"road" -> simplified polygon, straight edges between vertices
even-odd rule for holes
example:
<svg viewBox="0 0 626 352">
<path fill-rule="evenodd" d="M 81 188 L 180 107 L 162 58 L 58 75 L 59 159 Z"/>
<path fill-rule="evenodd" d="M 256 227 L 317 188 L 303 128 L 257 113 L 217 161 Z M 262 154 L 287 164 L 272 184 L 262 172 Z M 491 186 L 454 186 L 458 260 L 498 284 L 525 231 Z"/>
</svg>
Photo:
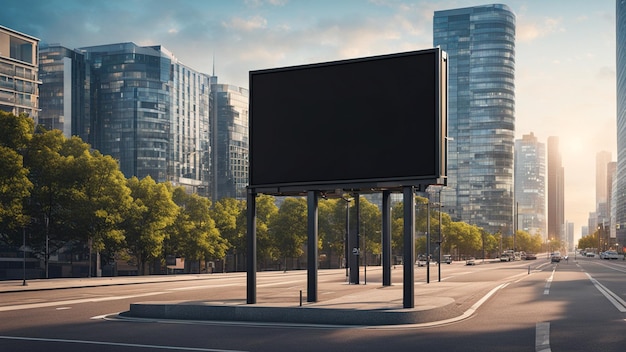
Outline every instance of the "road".
<svg viewBox="0 0 626 352">
<path fill-rule="evenodd" d="M 118 285 L 0 293 L 0 351 L 7 351 L 198 351 L 419 351 L 625 351 L 626 342 L 626 262 L 572 257 L 568 261 L 553 265 L 543 257 L 535 261 L 481 264 L 469 267 L 459 263 L 441 266 L 442 280 L 438 282 L 436 266 L 430 268 L 430 283 L 425 283 L 425 268 L 416 268 L 416 300 L 429 293 L 453 297 L 460 310 L 465 312 L 495 287 L 501 288 L 488 297 L 469 318 L 442 324 L 421 324 L 377 327 L 369 326 L 309 326 L 281 324 L 138 320 L 118 319 L 116 313 L 128 310 L 131 303 L 146 301 L 222 302 L 227 305 L 245 302 L 245 273 L 187 276 L 184 281 L 176 280 Z M 298 302 L 300 290 L 306 289 L 306 272 L 267 272 L 258 274 L 258 302 Z M 346 285 L 344 272 L 340 270 L 319 271 L 319 301 L 331 301 L 337 297 L 359 293 L 366 288 L 373 291 L 381 289 L 380 268 L 368 268 L 366 285 Z M 399 266 L 393 273 L 394 286 L 402 285 L 402 271 Z M 403 301 L 401 295 L 390 304 Z"/>
</svg>

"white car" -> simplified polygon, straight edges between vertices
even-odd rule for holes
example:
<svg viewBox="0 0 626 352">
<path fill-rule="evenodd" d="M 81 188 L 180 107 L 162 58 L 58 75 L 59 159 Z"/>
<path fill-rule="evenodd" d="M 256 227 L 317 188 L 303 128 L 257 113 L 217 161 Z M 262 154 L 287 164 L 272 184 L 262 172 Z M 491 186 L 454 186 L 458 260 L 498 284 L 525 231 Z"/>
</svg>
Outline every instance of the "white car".
<svg viewBox="0 0 626 352">
<path fill-rule="evenodd" d="M 615 251 L 605 251 L 607 252 L 603 252 L 602 260 L 603 259 L 619 259 L 618 253 Z"/>
</svg>

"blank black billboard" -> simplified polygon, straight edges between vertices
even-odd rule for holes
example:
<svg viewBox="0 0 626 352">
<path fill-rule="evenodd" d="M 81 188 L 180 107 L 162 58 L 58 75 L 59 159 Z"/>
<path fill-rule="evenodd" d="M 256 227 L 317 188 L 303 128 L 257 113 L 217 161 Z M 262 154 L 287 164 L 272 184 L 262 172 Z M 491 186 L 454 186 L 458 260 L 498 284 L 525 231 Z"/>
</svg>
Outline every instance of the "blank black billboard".
<svg viewBox="0 0 626 352">
<path fill-rule="evenodd" d="M 250 71 L 250 188 L 296 186 L 306 190 L 318 190 L 336 186 L 353 188 L 362 185 L 375 188 L 379 184 L 403 186 L 424 180 L 434 180 L 446 177 L 446 160 L 445 156 L 447 75 L 445 54 L 439 48 L 410 52 L 299 66 L 254 71 Z"/>
</svg>

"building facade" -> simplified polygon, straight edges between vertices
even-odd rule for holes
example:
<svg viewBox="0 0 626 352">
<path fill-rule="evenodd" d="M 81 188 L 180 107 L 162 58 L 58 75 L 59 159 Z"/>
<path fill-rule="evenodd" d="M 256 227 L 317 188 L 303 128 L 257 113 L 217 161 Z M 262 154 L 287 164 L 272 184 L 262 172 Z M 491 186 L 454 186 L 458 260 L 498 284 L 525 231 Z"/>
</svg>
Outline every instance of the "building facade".
<svg viewBox="0 0 626 352">
<path fill-rule="evenodd" d="M 158 182 L 171 182 L 177 186 L 183 186 L 189 191 L 208 197 L 211 159 L 209 143 L 210 133 L 210 76 L 196 71 L 180 63 L 172 53 L 160 46 L 139 46 L 133 43 L 119 43 L 78 49 L 85 54 L 88 87 L 87 101 L 90 107 L 88 117 L 91 127 L 87 141 L 96 149 L 117 159 L 124 176 L 142 178 L 149 176 Z"/>
<path fill-rule="evenodd" d="M 626 244 L 626 0 L 616 0 L 616 97 L 617 107 L 616 111 L 617 115 L 617 159 L 616 182 L 614 192 L 615 222 L 614 226 L 616 230 L 617 242 L 622 244 Z"/>
<path fill-rule="evenodd" d="M 18 115 L 25 112 L 37 122 L 39 113 L 39 90 L 38 63 L 39 39 L 13 30 L 0 25 L 0 110 L 12 113 Z"/>
<path fill-rule="evenodd" d="M 246 199 L 246 188 L 248 184 L 249 146 L 249 135 L 248 131 L 249 117 L 249 94 L 247 89 L 225 84 L 213 84 L 211 88 L 213 96 L 213 115 L 211 147 L 214 160 L 212 176 L 213 196 L 214 201 L 226 197 L 241 199 Z"/>
<path fill-rule="evenodd" d="M 562 165 L 562 160 L 559 148 L 559 138 L 551 135 L 548 139 L 548 147 L 547 151 L 548 163 L 548 216 L 548 236 L 549 240 L 554 240 L 565 241 L 565 237 L 564 199 L 564 169 Z"/>
<path fill-rule="evenodd" d="M 540 234 L 546 239 L 546 171 L 545 144 L 538 141 L 532 132 L 515 141 L 515 197 L 517 209 L 517 229 L 525 231 L 533 235 Z"/>
<path fill-rule="evenodd" d="M 479 226 L 491 233 L 501 232 L 505 235 L 513 235 L 514 200 L 513 180 L 514 164 L 515 101 L 515 37 L 516 17 L 506 5 L 496 4 L 435 12 L 433 22 L 434 46 L 440 46 L 448 55 L 448 135 L 453 138 L 448 142 L 448 186 L 443 193 L 443 203 L 453 219 Z"/>
<path fill-rule="evenodd" d="M 39 53 L 39 76 L 42 83 L 40 90 L 40 109 L 39 124 L 49 130 L 56 129 L 63 131 L 64 136 L 68 138 L 75 135 L 87 142 L 90 130 L 90 120 L 86 95 L 89 91 L 86 76 L 85 59 L 83 53 L 56 44 L 54 45 L 41 45 Z"/>
</svg>

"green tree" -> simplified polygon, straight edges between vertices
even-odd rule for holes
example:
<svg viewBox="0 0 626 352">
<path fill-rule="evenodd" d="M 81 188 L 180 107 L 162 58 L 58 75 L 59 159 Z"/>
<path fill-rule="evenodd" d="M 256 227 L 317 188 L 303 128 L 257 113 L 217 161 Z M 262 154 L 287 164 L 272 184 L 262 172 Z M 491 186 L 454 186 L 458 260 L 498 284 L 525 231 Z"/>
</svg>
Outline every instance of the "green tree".
<svg viewBox="0 0 626 352">
<path fill-rule="evenodd" d="M 382 226 L 381 213 L 378 207 L 370 202 L 365 198 L 361 197 L 359 205 L 360 209 L 361 230 L 360 228 L 361 242 L 362 242 L 360 246 L 365 246 L 361 249 L 373 254 L 379 259 L 382 252 L 382 247 L 381 232 Z M 366 260 L 365 255 L 362 260 Z"/>
<path fill-rule="evenodd" d="M 276 199 L 272 195 L 261 194 L 256 197 L 256 215 L 257 257 L 259 262 L 262 262 L 265 267 L 268 267 L 268 261 L 273 261 L 280 258 L 274 239 L 269 232 L 270 224 L 278 213 L 279 209 L 276 205 Z M 242 206 L 244 208 L 237 218 L 237 241 L 232 242 L 233 247 L 244 259 L 247 254 L 247 209 L 244 202 Z M 245 264 L 244 260 L 239 261 L 244 263 Z"/>
<path fill-rule="evenodd" d="M 171 252 L 183 256 L 185 260 L 186 271 L 190 271 L 189 262 L 196 261 L 207 260 L 218 258 L 224 258 L 227 246 L 227 241 L 220 236 L 220 232 L 215 225 L 215 221 L 210 217 L 211 202 L 207 198 L 201 197 L 195 194 L 187 194 L 183 187 L 178 187 L 173 190 L 173 200 L 180 208 L 175 220 L 168 230 L 169 237 L 168 242 L 172 245 Z"/>
<path fill-rule="evenodd" d="M 128 180 L 128 187 L 130 188 L 133 201 L 123 224 L 126 238 L 126 245 L 130 252 L 137 260 L 140 275 L 148 273 L 146 269 L 146 262 L 161 258 L 167 227 L 173 224 L 178 212 L 178 207 L 172 200 L 172 194 L 165 184 L 158 184 L 149 176 L 148 176 L 141 180 L 134 177 Z"/>
<path fill-rule="evenodd" d="M 297 198 L 287 197 L 280 207 L 277 214 L 270 220 L 269 233 L 275 243 L 276 249 L 280 257 L 285 259 L 285 271 L 287 268 L 287 258 L 299 258 L 303 253 L 303 246 L 307 237 L 307 204 L 305 198 Z"/>
<path fill-rule="evenodd" d="M 23 165 L 23 158 L 14 150 L 0 145 L 0 229 L 4 229 L 0 234 L 12 232 L 15 233 L 17 229 L 26 225 L 29 218 L 25 216 L 23 206 L 24 200 L 28 198 L 33 185 L 28 178 L 28 171 Z M 6 241 L 9 242 L 15 242 L 17 241 Z"/>
<path fill-rule="evenodd" d="M 235 261 L 235 267 L 237 267 L 241 258 L 245 253 L 246 240 L 245 240 L 246 228 L 238 226 L 238 220 L 241 216 L 246 214 L 245 202 L 232 198 L 222 198 L 213 204 L 209 212 L 212 219 L 214 219 L 216 226 L 227 246 L 227 250 L 231 252 Z M 225 253 L 222 259 L 225 260 Z"/>
<path fill-rule="evenodd" d="M 25 114 L 17 116 L 4 111 L 0 111 L 0 146 L 0 239 L 10 244 L 21 243 L 21 231 L 17 231 L 31 221 L 24 211 L 23 203 L 29 196 L 33 186 L 32 182 L 28 178 L 28 171 L 24 164 L 23 154 L 30 142 L 34 131 L 34 121 Z M 19 236 L 8 236 L 18 232 Z"/>
</svg>

